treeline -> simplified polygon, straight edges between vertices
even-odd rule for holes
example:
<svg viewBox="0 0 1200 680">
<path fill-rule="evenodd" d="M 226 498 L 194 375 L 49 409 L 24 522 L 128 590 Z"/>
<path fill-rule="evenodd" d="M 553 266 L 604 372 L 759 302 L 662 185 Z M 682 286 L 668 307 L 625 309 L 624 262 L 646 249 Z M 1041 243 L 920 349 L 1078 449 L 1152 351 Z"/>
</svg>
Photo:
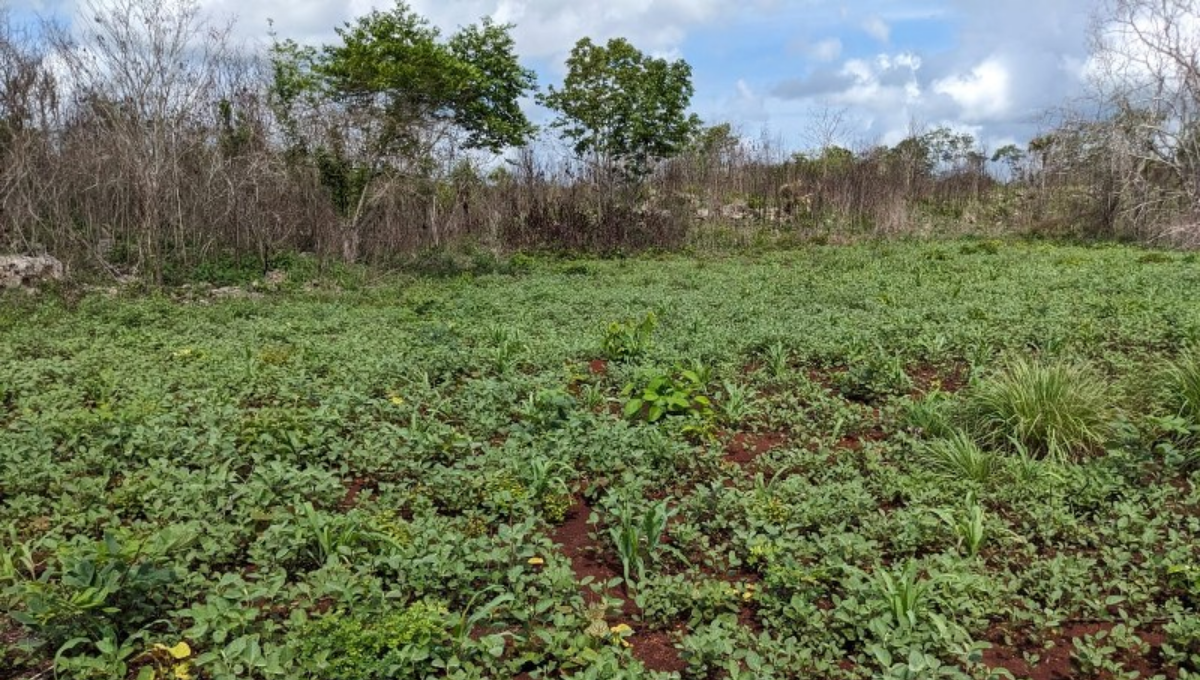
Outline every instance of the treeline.
<svg viewBox="0 0 1200 680">
<path fill-rule="evenodd" d="M 1192 239 L 1200 181 L 1193 152 L 1196 79 L 1160 79 L 1158 92 L 1145 92 L 1135 77 L 1105 93 L 1099 116 L 1068 119 L 1024 148 L 1012 146 L 988 154 L 970 137 L 945 128 L 915 132 L 897 145 L 849 149 L 827 143 L 811 153 L 785 154 L 783 142 L 747 141 L 727 125 L 705 125 L 689 112 L 692 73 L 686 62 L 651 58 L 620 38 L 600 45 L 583 38 L 569 55 L 564 83 L 539 90 L 532 72 L 519 64 L 509 27 L 484 20 L 444 36 L 402 2 L 344 24 L 330 43 L 311 47 L 274 35 L 270 47 L 258 50 L 233 42 L 229 28 L 204 15 L 194 0 L 90 0 L 71 27 L 23 27 L 0 19 L 0 252 L 50 252 L 77 270 L 141 275 L 160 282 L 182 279 L 201 264 L 224 260 L 253 261 L 265 271 L 281 253 L 304 252 L 345 261 L 384 263 L 427 248 L 470 242 L 498 249 L 626 250 L 676 247 L 700 238 L 741 239 L 766 232 L 803 238 L 814 235 L 911 233 L 940 229 L 1022 229 L 1112 237 Z M 537 131 L 519 105 L 532 96 L 556 115 L 546 130 Z M 1164 109 L 1163 82 L 1184 90 Z"/>
</svg>

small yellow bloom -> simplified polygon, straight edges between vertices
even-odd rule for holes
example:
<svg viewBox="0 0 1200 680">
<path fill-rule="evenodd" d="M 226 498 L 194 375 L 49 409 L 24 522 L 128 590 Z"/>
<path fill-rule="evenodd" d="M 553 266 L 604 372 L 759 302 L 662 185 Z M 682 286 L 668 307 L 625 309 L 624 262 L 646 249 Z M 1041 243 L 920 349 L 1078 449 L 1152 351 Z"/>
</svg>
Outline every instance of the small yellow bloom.
<svg viewBox="0 0 1200 680">
<path fill-rule="evenodd" d="M 627 647 L 631 647 L 632 645 L 625 638 L 633 634 L 633 629 L 625 623 L 621 623 L 614 626 L 610 627 L 610 633 L 615 636 L 622 646 Z"/>
<path fill-rule="evenodd" d="M 532 565 L 539 566 L 544 564 L 544 559 L 540 557 L 534 556 L 536 557 L 531 557 L 527 560 L 528 564 Z"/>
<path fill-rule="evenodd" d="M 392 394 L 389 399 L 390 403 L 396 406 L 400 406 L 405 403 L 403 398 L 397 395 Z"/>
</svg>

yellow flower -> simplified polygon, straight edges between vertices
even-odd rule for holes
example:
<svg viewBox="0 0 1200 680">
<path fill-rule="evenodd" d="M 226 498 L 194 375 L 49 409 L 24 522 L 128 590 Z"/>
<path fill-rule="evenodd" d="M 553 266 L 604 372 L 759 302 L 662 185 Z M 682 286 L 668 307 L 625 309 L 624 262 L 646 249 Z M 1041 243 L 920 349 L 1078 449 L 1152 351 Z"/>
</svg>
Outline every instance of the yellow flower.
<svg viewBox="0 0 1200 680">
<path fill-rule="evenodd" d="M 391 394 L 389 399 L 390 403 L 396 406 L 400 406 L 405 403 L 403 398 L 397 395 Z"/>
<path fill-rule="evenodd" d="M 540 557 L 534 556 L 536 557 L 531 557 L 527 560 L 528 564 L 532 565 L 539 566 L 544 564 L 544 559 Z"/>
</svg>

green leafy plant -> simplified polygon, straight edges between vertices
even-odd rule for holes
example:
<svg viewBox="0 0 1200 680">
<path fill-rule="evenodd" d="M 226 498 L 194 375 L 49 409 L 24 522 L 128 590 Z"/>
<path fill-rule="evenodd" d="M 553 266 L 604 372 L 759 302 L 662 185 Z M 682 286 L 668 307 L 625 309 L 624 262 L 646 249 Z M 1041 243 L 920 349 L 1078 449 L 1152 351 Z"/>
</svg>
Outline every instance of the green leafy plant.
<svg viewBox="0 0 1200 680">
<path fill-rule="evenodd" d="M 959 549 L 965 549 L 968 557 L 976 557 L 986 537 L 984 519 L 985 521 L 985 511 L 973 492 L 967 495 L 965 507 L 960 513 L 953 514 L 942 509 L 935 512 L 954 533 L 957 538 Z"/>
<path fill-rule="evenodd" d="M 880 351 L 852 361 L 846 371 L 835 375 L 833 381 L 835 386 L 846 399 L 869 402 L 888 396 L 901 394 L 912 388 L 912 383 L 906 372 L 899 356 L 888 356 Z"/>
<path fill-rule="evenodd" d="M 900 571 L 894 572 L 881 568 L 876 570 L 874 580 L 878 593 L 885 603 L 895 625 L 903 627 L 915 627 L 920 619 L 928 594 L 930 583 L 919 576 L 916 562 L 910 559 Z"/>
<path fill-rule="evenodd" d="M 1200 618 L 1185 614 L 1177 614 L 1169 622 L 1164 625 L 1164 631 L 1167 637 L 1162 649 L 1164 656 L 1183 671 L 1195 675 L 1200 673 Z"/>
<path fill-rule="evenodd" d="M 615 361 L 621 361 L 641 357 L 652 347 L 652 336 L 657 324 L 657 316 L 652 312 L 648 312 L 640 321 L 632 320 L 612 322 L 606 329 L 601 345 L 601 353 L 605 358 Z"/>
<path fill-rule="evenodd" d="M 641 386 L 631 382 L 622 391 L 622 396 L 627 399 L 623 408 L 626 418 L 639 417 L 650 423 L 655 423 L 669 417 L 683 417 L 695 419 L 704 423 L 711 423 L 716 416 L 710 399 L 704 393 L 706 386 L 697 372 L 690 369 L 678 369 L 673 374 L 663 373 L 652 374 Z"/>
<path fill-rule="evenodd" d="M 1150 647 L 1123 624 L 1118 624 L 1110 630 L 1102 630 L 1072 640 L 1071 662 L 1073 669 L 1083 677 L 1109 677 L 1127 680 L 1134 680 L 1141 676 L 1139 672 L 1126 669 L 1119 657 L 1125 654 L 1132 653 L 1139 656 L 1148 653 Z"/>
<path fill-rule="evenodd" d="M 664 499 L 648 507 L 640 515 L 627 503 L 619 504 L 614 518 L 615 522 L 609 529 L 609 536 L 616 550 L 622 566 L 622 576 L 627 589 L 631 592 L 637 590 L 637 585 L 645 576 L 646 567 L 664 547 L 662 540 L 669 520 L 677 511 L 670 508 L 670 499 Z"/>
</svg>

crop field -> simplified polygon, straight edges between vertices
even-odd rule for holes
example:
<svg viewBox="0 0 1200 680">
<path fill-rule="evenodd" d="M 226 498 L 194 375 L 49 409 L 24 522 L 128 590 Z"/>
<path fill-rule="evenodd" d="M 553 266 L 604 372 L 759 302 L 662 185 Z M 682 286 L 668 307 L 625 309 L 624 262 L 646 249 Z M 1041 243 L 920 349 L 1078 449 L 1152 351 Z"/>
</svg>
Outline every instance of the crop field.
<svg viewBox="0 0 1200 680">
<path fill-rule="evenodd" d="M 808 247 L 756 255 L 570 260 L 516 258 L 499 271 L 438 277 L 402 276 L 313 287 L 296 280 L 253 298 L 216 299 L 200 292 L 0 298 L 0 678 L 292 678 L 334 680 L 401 678 L 1195 678 L 1200 676 L 1200 362 L 1200 262 L 1193 256 L 1123 247 L 965 240 Z"/>
</svg>

